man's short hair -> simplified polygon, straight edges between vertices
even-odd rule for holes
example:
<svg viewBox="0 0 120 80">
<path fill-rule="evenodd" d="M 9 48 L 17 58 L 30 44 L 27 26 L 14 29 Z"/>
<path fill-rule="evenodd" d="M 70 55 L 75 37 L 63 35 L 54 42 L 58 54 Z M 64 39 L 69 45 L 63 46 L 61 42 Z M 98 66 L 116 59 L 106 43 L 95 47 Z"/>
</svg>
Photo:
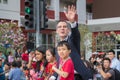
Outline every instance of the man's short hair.
<svg viewBox="0 0 120 80">
<path fill-rule="evenodd" d="M 111 52 L 115 55 L 115 51 L 112 49 L 108 51 L 108 53 Z"/>
<path fill-rule="evenodd" d="M 59 20 L 58 23 L 61 22 L 65 22 L 67 25 L 68 29 L 72 30 L 71 29 L 71 27 L 70 23 L 64 20 Z M 57 29 L 57 26 L 56 27 Z"/>
<path fill-rule="evenodd" d="M 111 64 L 111 60 L 107 57 L 106 57 L 102 60 L 105 61 L 106 60 L 110 62 Z"/>
</svg>

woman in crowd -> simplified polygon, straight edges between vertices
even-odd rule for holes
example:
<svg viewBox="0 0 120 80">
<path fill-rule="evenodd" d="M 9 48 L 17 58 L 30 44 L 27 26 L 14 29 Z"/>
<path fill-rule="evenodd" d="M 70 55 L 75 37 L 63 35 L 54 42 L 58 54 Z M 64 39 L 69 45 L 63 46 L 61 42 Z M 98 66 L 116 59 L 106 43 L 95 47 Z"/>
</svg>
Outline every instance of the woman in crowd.
<svg viewBox="0 0 120 80">
<path fill-rule="evenodd" d="M 34 67 L 32 67 L 32 69 L 30 71 L 30 76 L 29 74 L 30 80 L 41 80 L 41 77 L 43 73 L 43 64 L 45 60 L 45 51 L 46 51 L 44 46 L 39 46 L 41 47 L 36 48 L 35 53 L 36 60 L 37 60 L 35 64 L 34 63 Z M 33 57 L 31 57 L 33 56 L 29 57 L 29 61 L 28 66 L 33 66 L 32 65 L 32 63 Z M 29 67 L 29 68 L 30 68 L 31 67 Z"/>
</svg>

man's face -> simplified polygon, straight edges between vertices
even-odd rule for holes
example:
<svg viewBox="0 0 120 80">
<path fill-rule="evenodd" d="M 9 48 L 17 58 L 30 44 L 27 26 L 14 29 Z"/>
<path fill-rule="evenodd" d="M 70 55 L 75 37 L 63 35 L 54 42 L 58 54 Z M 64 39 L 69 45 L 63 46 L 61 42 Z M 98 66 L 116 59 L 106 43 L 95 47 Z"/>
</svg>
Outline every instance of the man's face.
<svg viewBox="0 0 120 80">
<path fill-rule="evenodd" d="M 108 60 L 104 60 L 103 63 L 104 68 L 106 69 L 110 67 L 110 62 Z"/>
<path fill-rule="evenodd" d="M 116 56 L 112 53 L 114 52 L 109 52 L 108 55 L 109 59 L 111 60 Z"/>
<path fill-rule="evenodd" d="M 70 31 L 70 30 L 67 26 L 66 22 L 59 22 L 57 26 L 56 33 L 61 37 L 59 38 L 64 39 L 67 35 L 68 37 L 68 35 Z"/>
</svg>

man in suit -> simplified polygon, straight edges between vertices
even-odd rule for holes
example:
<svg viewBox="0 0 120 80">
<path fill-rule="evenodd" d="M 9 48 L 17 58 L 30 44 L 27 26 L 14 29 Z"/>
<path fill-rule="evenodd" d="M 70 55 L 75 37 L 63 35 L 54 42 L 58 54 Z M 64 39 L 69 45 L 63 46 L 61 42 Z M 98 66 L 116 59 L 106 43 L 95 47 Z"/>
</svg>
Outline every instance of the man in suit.
<svg viewBox="0 0 120 80">
<path fill-rule="evenodd" d="M 70 22 L 64 21 L 59 21 L 56 27 L 56 32 L 60 41 L 64 41 L 62 40 L 68 41 L 69 45 L 70 43 L 71 48 L 71 52 L 70 56 L 74 64 L 75 71 L 76 73 L 74 74 L 80 74 L 82 78 L 82 80 L 88 80 L 89 78 L 89 74 L 88 70 L 84 64 L 80 57 L 81 57 L 80 52 L 80 34 L 78 29 L 78 25 L 76 21 L 75 22 L 75 17 L 76 11 L 75 6 L 71 5 L 73 6 L 68 6 L 68 11 L 66 12 L 65 13 L 66 16 L 69 21 Z M 59 57 L 57 53 L 56 55 L 58 63 L 59 61 Z M 50 80 L 52 80 L 51 78 Z M 75 80 L 77 80 L 76 78 Z"/>
</svg>

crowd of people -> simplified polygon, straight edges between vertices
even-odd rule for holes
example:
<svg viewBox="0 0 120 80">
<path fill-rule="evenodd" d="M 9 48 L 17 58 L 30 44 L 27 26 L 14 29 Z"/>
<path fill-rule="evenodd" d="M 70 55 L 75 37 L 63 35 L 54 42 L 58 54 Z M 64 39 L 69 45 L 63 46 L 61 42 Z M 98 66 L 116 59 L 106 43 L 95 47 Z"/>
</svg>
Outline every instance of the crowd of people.
<svg viewBox="0 0 120 80">
<path fill-rule="evenodd" d="M 0 50 L 0 80 L 116 80 L 115 77 L 115 75 L 114 68 L 120 71 L 120 61 L 119 61 L 115 58 L 115 54 L 113 50 L 109 51 L 107 55 L 101 56 L 92 55 L 89 62 L 81 59 L 80 50 L 80 33 L 78 29 L 78 25 L 76 21 L 75 22 L 75 17 L 76 11 L 75 6 L 71 5 L 73 6 L 68 6 L 68 9 L 66 13 L 65 11 L 66 19 L 67 17 L 68 21 L 59 21 L 57 25 L 56 26 L 56 32 L 59 38 L 59 40 L 56 46 L 51 46 L 46 49 L 46 47 L 45 46 L 41 46 L 37 47 L 34 51 L 30 51 L 30 52 L 27 50 L 21 53 L 21 51 L 19 48 L 17 49 L 15 54 L 13 55 L 12 51 L 11 53 L 10 51 L 8 57 L 5 57 L 3 53 Z"/>
<path fill-rule="evenodd" d="M 97 80 L 97 79 L 104 80 L 119 80 L 120 78 L 120 77 L 118 77 L 120 74 L 120 62 L 115 55 L 115 51 L 112 49 L 107 52 L 103 54 L 99 54 L 99 53 L 92 54 L 92 55 L 89 60 L 89 63 L 90 67 L 89 67 L 93 73 L 93 78 Z M 116 72 L 117 70 L 117 74 Z"/>
<path fill-rule="evenodd" d="M 75 65 L 71 57 L 70 58 L 71 50 L 72 50 L 70 45 L 67 41 L 63 40 L 64 41 L 60 41 L 57 45 L 55 49 L 55 47 L 48 47 L 47 49 L 43 46 L 41 46 L 35 49 L 35 51 L 28 52 L 27 49 L 23 54 L 19 53 L 21 49 L 17 49 L 16 55 L 12 55 L 12 52 L 9 52 L 9 56 L 6 58 L 2 52 L 0 50 L 0 80 L 56 80 L 55 78 L 57 78 L 57 80 L 85 80 L 81 75 L 82 73 L 79 75 L 77 75 L 78 73 L 76 73 L 75 69 Z M 116 75 L 114 69 L 115 69 L 120 72 L 120 61 L 115 57 L 115 53 L 114 50 L 110 50 L 105 54 L 92 54 L 92 55 L 89 60 L 90 61 L 82 60 L 87 69 L 89 70 L 92 75 L 88 80 L 90 79 L 95 80 L 120 80 L 116 78 Z M 56 51 L 57 51 L 59 58 L 59 63 L 57 62 Z M 53 75 L 56 73 L 58 75 L 57 77 Z M 16 56 L 19 54 L 21 56 Z M 118 77 L 120 76 L 118 75 L 117 75 Z M 76 78 L 76 74 L 77 76 Z"/>
</svg>

